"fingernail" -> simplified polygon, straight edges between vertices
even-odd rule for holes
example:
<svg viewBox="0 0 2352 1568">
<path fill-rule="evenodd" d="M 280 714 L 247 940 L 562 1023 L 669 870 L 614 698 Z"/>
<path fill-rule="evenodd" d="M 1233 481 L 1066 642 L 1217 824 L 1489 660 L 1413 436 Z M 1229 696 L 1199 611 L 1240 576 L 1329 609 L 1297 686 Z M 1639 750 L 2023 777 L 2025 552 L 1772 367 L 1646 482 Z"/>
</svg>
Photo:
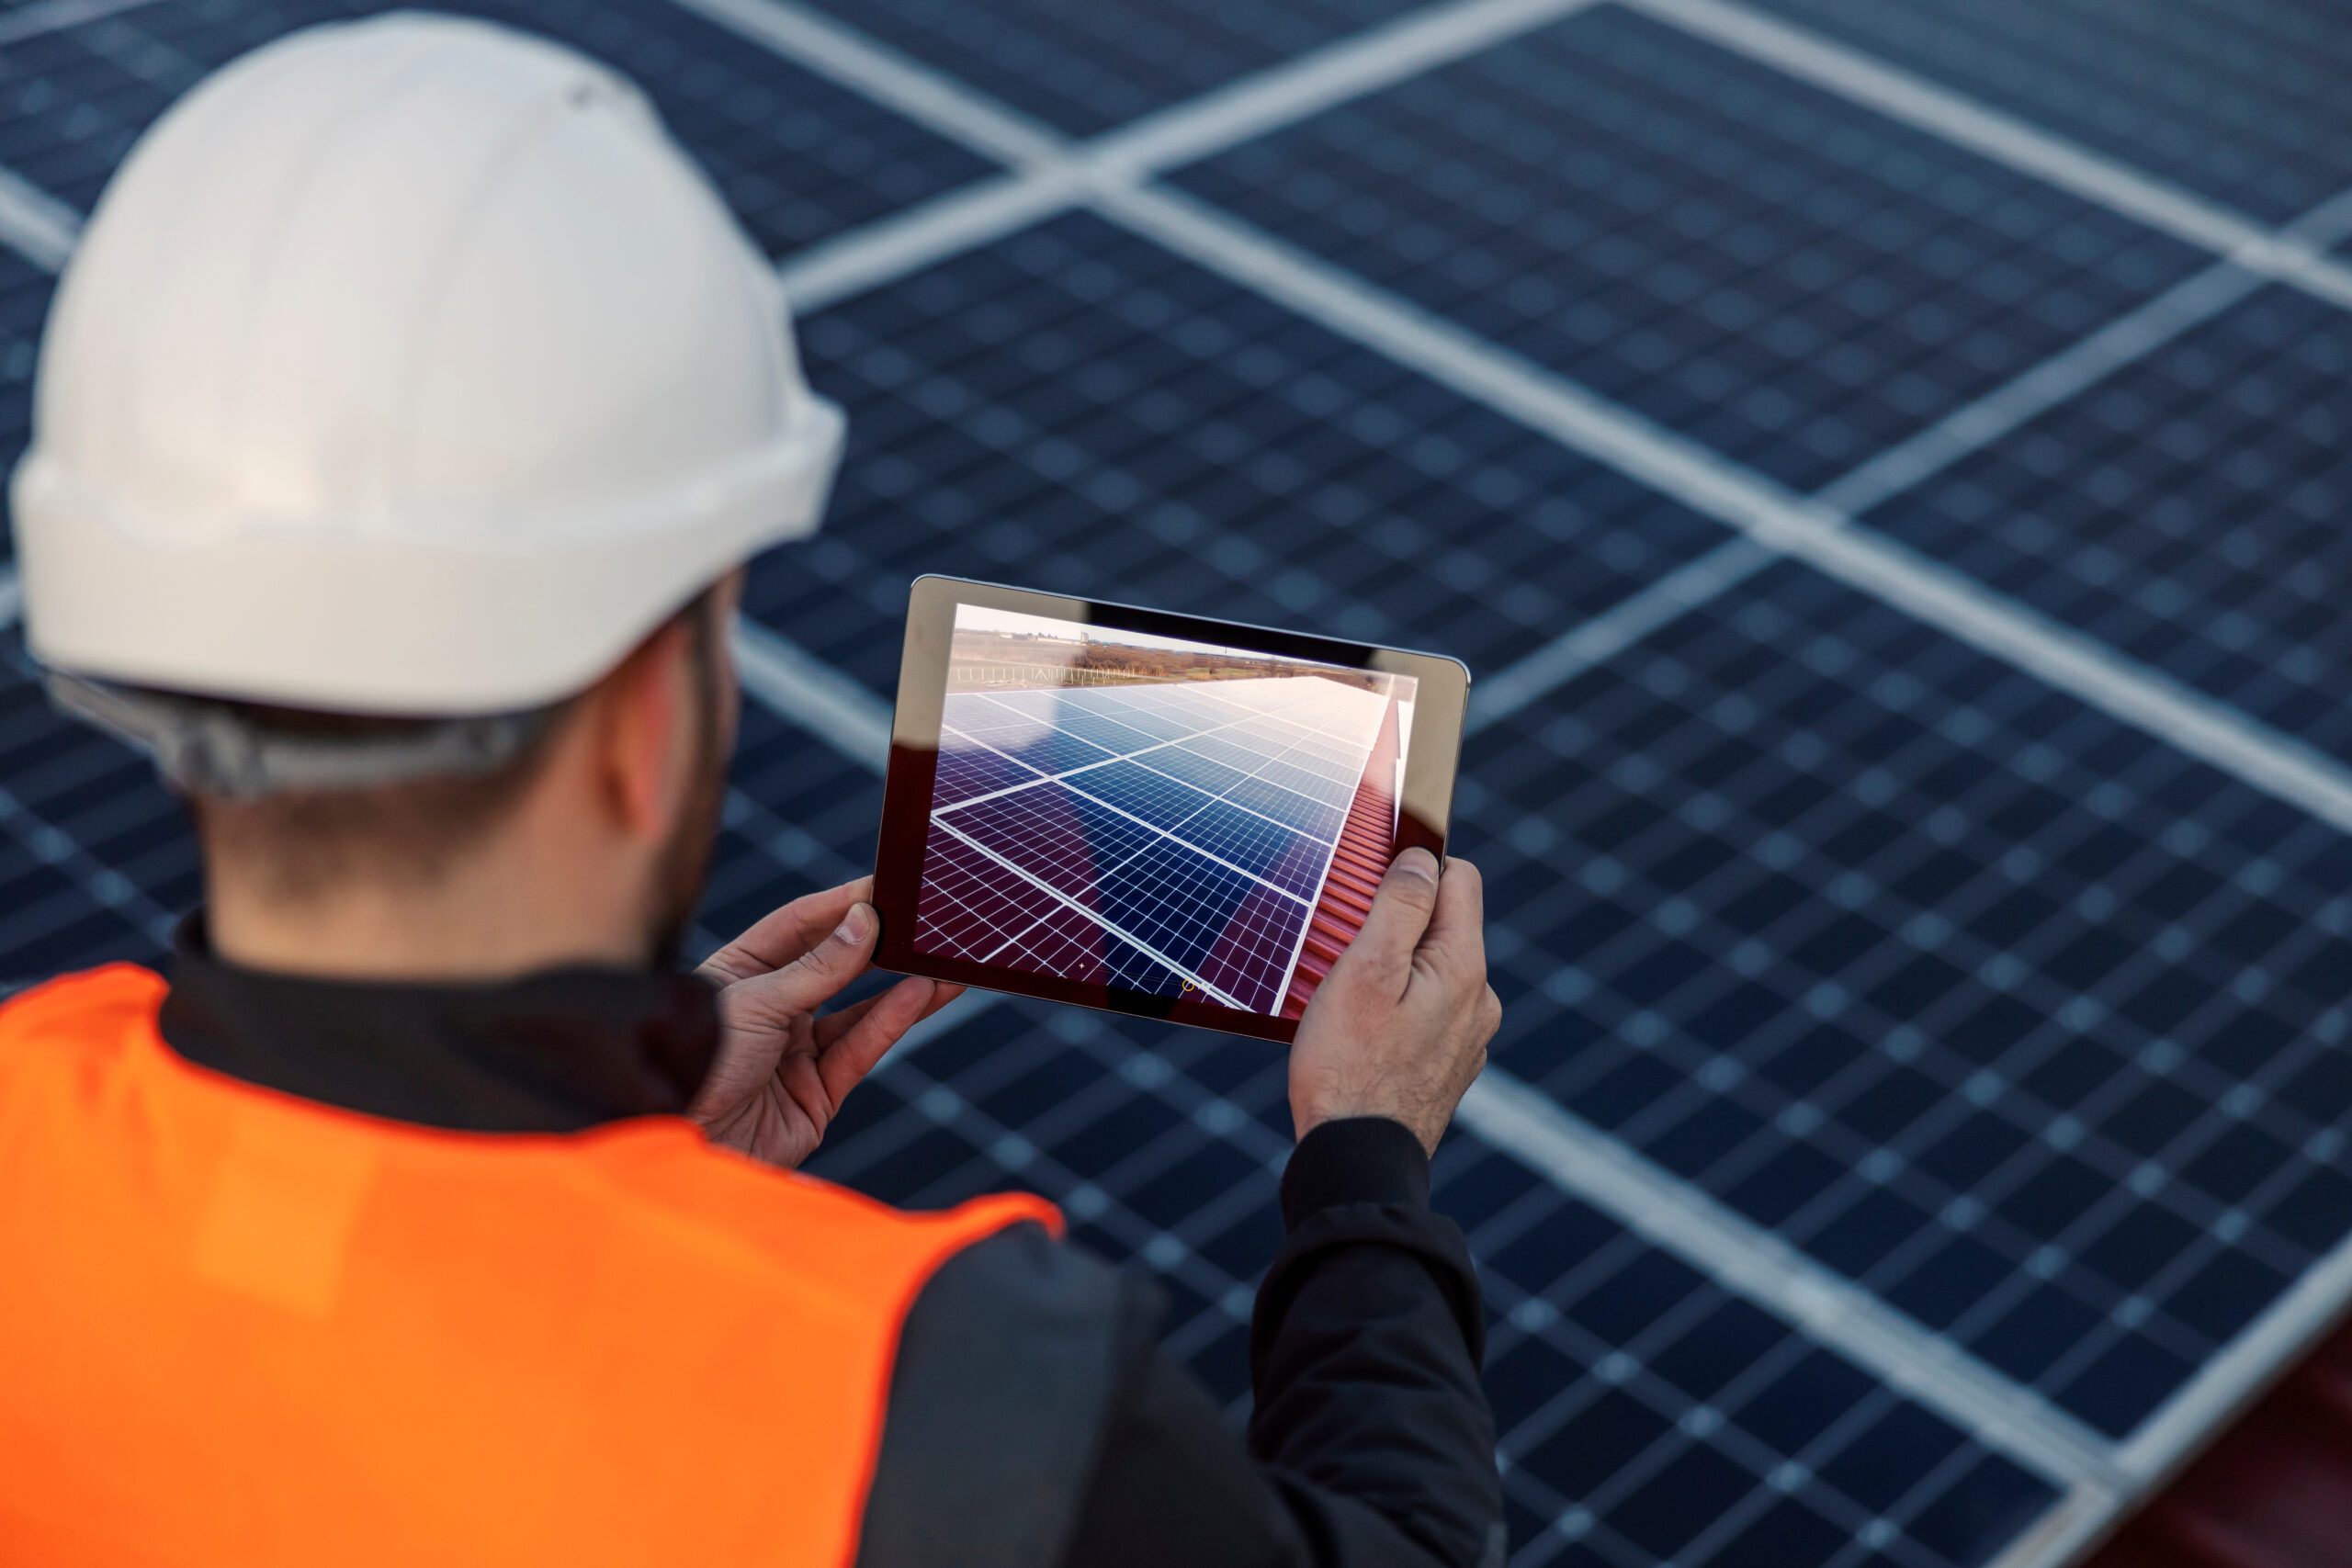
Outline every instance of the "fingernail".
<svg viewBox="0 0 2352 1568">
<path fill-rule="evenodd" d="M 1392 869 L 1404 872 L 1432 885 L 1438 881 L 1437 861 L 1430 852 L 1419 846 L 1408 849 L 1397 855 L 1392 863 Z"/>
<path fill-rule="evenodd" d="M 852 946 L 862 944 L 866 933 L 866 919 L 865 905 L 857 905 L 851 909 L 833 933 L 834 939 Z"/>
</svg>

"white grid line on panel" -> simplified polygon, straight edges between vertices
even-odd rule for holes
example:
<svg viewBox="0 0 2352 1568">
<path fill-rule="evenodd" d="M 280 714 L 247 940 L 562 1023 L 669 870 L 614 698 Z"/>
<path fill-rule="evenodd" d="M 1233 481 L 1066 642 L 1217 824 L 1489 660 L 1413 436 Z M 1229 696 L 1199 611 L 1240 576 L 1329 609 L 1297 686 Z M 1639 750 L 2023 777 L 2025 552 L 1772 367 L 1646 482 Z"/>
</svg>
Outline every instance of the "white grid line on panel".
<svg viewBox="0 0 2352 1568">
<path fill-rule="evenodd" d="M 1083 157 L 1099 173 L 1130 179 L 1197 160 L 1351 100 L 1592 7 L 1600 0 L 1456 0 L 1416 9 L 1390 22 L 1320 48 L 1103 134 L 1085 144 Z"/>
<path fill-rule="evenodd" d="M 2071 1493 L 2066 1506 L 1996 1558 L 1991 1568 L 2061 1568 L 2080 1559 L 2127 1519 L 2130 1509 L 2188 1464 L 2234 1417 L 2258 1398 L 2283 1369 L 2290 1367 L 2341 1322 L 2346 1303 L 2352 1300 L 2352 1238 L 2346 1238 L 2316 1264 L 2115 1450 L 2115 1462 L 2131 1483 L 2121 1494 L 2079 1500 Z"/>
<path fill-rule="evenodd" d="M 1187 851 L 1214 864 L 1292 902 L 1312 908 L 1311 901 L 1184 839 L 1171 829 L 1158 825 L 1099 795 L 1072 785 L 1061 785 L 1073 795 L 1140 828 L 1159 840 Z M 936 821 L 971 803 L 960 802 L 948 807 L 933 809 L 933 819 Z"/>
<path fill-rule="evenodd" d="M 1125 761 L 1148 768 L 1148 764 L 1143 763 L 1140 759 L 1153 752 L 1173 748 L 1181 749 L 1184 743 L 1270 716 L 1278 716 L 1283 710 L 1276 710 L 1276 714 L 1272 716 L 1257 712 L 1246 713 L 1223 724 L 1213 726 L 1173 739 L 1157 742 L 1128 752 L 1110 754 L 1099 761 L 1087 762 L 1054 774 L 1043 775 L 1036 779 L 1021 781 L 995 791 L 956 801 L 950 809 L 957 809 L 1035 787 L 1041 784 L 1058 781 L 1065 782 L 1080 774 L 1121 761 Z M 1098 744 L 1048 721 L 1039 721 L 1046 728 L 1091 746 L 1096 746 L 1101 749 Z M 1276 757 L 1269 755 L 1262 760 L 1261 766 L 1278 761 Z M 1272 787 L 1284 789 L 1285 793 L 1297 794 L 1286 786 L 1276 784 Z M 1251 815 L 1263 815 L 1252 811 Z M 997 750 L 993 747 L 989 747 L 992 751 Z M 1290 824 L 1277 824 L 1286 827 Z M 999 750 L 998 755 L 1005 755 Z M 1248 807 L 1236 807 L 1243 810 Z M 1254 773 L 1247 776 L 1255 777 Z"/>
<path fill-rule="evenodd" d="M 1083 191 L 1074 174 L 1065 170 L 1038 174 L 1009 174 L 980 181 L 795 253 L 779 265 L 776 275 L 786 301 L 797 314 L 810 314 L 836 302 L 1011 234 L 1078 202 Z"/>
<path fill-rule="evenodd" d="M 737 615 L 730 642 L 742 688 L 774 713 L 831 744 L 848 760 L 878 773 L 886 770 L 891 739 L 891 712 L 858 682 L 820 660 L 797 644 L 747 616 Z"/>
<path fill-rule="evenodd" d="M 1233 800 L 1229 796 L 1172 775 L 1138 760 L 1144 755 L 1178 744 L 1174 742 L 1162 742 L 1130 754 L 1113 756 L 1052 773 L 1042 773 L 986 793 L 959 799 L 936 809 L 944 814 L 1035 789 L 1044 784 L 1055 783 L 1068 784 L 1071 778 L 1124 761 L 1170 784 L 1202 795 L 1211 801 L 1257 818 L 1287 832 L 1302 832 L 1298 825 L 1283 821 Z M 983 750 L 1025 770 L 1035 772 L 1031 765 L 985 740 L 978 739 L 943 722 L 942 735 L 954 734 L 969 747 Z M 1293 795 L 1298 793 L 1268 780 L 1257 780 L 1257 774 L 1242 774 L 1242 782 L 1255 781 Z M 1085 794 L 1072 784 L 1073 793 Z M 1053 726 L 1061 735 L 1069 733 Z M 1309 796 L 1297 796 L 1313 804 Z M 1266 762 L 1271 763 L 1278 759 L 1268 757 Z M 1295 898 L 1297 895 L 1284 893 L 1285 897 Z"/>
<path fill-rule="evenodd" d="M 1143 940 L 1121 929 L 1100 913 L 1086 907 L 950 824 L 935 823 L 941 829 L 1128 945 L 1223 1005 L 1242 1011 L 1251 1010 Z"/>
<path fill-rule="evenodd" d="M 1464 734 L 1474 734 L 1522 708 L 1737 585 L 1781 557 L 1744 535 L 1717 547 L 1579 624 L 1493 675 L 1476 682 L 1471 691 L 1464 726 Z"/>
<path fill-rule="evenodd" d="M 1061 134 L 970 89 L 946 74 L 918 62 L 818 11 L 786 0 L 672 0 L 676 4 L 901 114 L 987 157 L 1019 170 L 1051 169 L 1067 161 L 1069 143 Z"/>
<path fill-rule="evenodd" d="M 45 272 L 60 271 L 79 236 L 83 219 L 70 207 L 6 167 L 0 167 L 0 242 Z"/>
<path fill-rule="evenodd" d="M 1085 175 L 1131 181 L 1213 153 L 1592 6 L 1599 0 L 1449 0 L 1251 75 L 1083 143 L 1069 144 L 1049 130 L 869 39 L 859 40 L 870 58 L 863 69 L 899 95 L 884 100 L 929 128 L 986 152 L 989 147 L 958 134 L 959 123 L 982 127 L 988 141 L 1021 151 L 1001 158 L 1020 173 L 955 191 L 788 258 L 778 268 L 786 297 L 797 310 L 809 312 L 1001 236 L 1085 199 Z M 787 0 L 674 0 L 821 72 L 817 56 L 795 53 L 797 40 L 820 36 L 829 52 L 844 49 L 847 29 Z M 922 97 L 915 84 L 925 81 L 946 95 L 934 102 Z"/>
<path fill-rule="evenodd" d="M 955 831 L 954 815 L 1054 785 L 1141 827 L 1155 837 L 1246 879 L 1258 892 L 1282 899 L 1287 907 L 1267 930 L 1290 951 L 1290 960 L 1266 1007 L 1250 1009 L 1266 1012 L 1278 1004 L 1329 869 L 1345 813 L 1303 794 L 1293 796 L 1326 820 L 1320 828 L 1268 817 L 1229 798 L 1245 783 L 1283 789 L 1262 775 L 1295 757 L 1312 762 L 1316 739 L 1332 740 L 1341 753 L 1337 765 L 1354 779 L 1345 785 L 1351 794 L 1360 784 L 1363 758 L 1373 744 L 1388 704 L 1349 702 L 1347 718 L 1333 717 L 1339 690 L 1317 683 L 1296 693 L 1275 689 L 1283 682 L 1249 682 L 1204 683 L 1182 689 L 1195 711 L 1186 719 L 1181 707 L 1156 716 L 1198 725 L 1186 733 L 1038 776 L 933 808 L 933 821 Z M 1237 727 L 1258 727 L 1253 739 L 1269 748 L 1248 774 L 1235 767 L 1236 780 L 1223 791 L 1146 768 L 1187 800 L 1197 798 L 1202 804 L 1170 826 L 1162 826 L 1070 782 L 1123 762 L 1141 768 L 1137 756 L 1189 748 L 1192 741 Z M 1311 845 L 1315 853 L 1313 874 L 1302 894 L 1237 863 L 1209 847 L 1216 838 L 1187 827 L 1218 803 L 1262 821 L 1295 845 Z M 1067 696 L 1057 698 L 1050 709 L 1012 703 L 1011 696 L 1040 697 L 1042 691 L 969 694 L 971 701 L 1001 710 L 1008 719 L 1038 731 L 1058 733 L 1094 748 L 1118 743 L 1098 733 L 1080 735 L 1057 719 L 1118 719 L 1123 712 L 1135 718 L 1135 705 L 1159 687 L 1103 693 L 1111 701 L 1065 713 Z M 943 734 L 950 733 L 1034 773 L 1047 760 L 1029 762 L 967 735 L 943 719 Z M 1136 731 L 1137 740 L 1164 730 L 1165 722 L 1153 722 Z M 975 909 L 969 911 L 992 934 L 1002 929 Z M 1217 723 L 1206 722 L 1235 707 L 1243 710 L 1237 718 Z M 1115 874 L 1102 871 L 1096 881 L 1106 886 Z M 1295 924 L 1295 936 L 1284 934 Z"/>
<path fill-rule="evenodd" d="M 37 0 L 0 17 L 0 45 L 12 44 L 151 4 L 154 0 Z"/>
<path fill-rule="evenodd" d="M 1841 1278 L 1556 1105 L 1542 1093 L 1490 1064 L 1462 1101 L 1458 1120 L 1485 1142 L 1508 1152 L 1645 1238 L 1693 1264 L 1910 1394 L 1958 1421 L 1985 1442 L 2052 1476 L 2112 1491 L 2121 1482 L 2110 1443 L 2035 1393 L 1984 1366 L 1963 1349 Z"/>
<path fill-rule="evenodd" d="M 1863 464 L 1815 494 L 1814 501 L 1855 518 L 1949 468 L 2225 311 L 2263 287 L 2267 278 L 2231 258 L 2214 264 Z M 2346 191 L 2309 211 L 2281 231 L 2319 246 L 2330 246 L 2352 232 L 2352 191 Z"/>
<path fill-rule="evenodd" d="M 2252 219 L 1943 86 L 1729 0 L 1623 0 L 1633 9 L 2137 221 L 2343 308 L 2352 308 L 2352 269 L 2299 236 L 2273 231 Z"/>
</svg>

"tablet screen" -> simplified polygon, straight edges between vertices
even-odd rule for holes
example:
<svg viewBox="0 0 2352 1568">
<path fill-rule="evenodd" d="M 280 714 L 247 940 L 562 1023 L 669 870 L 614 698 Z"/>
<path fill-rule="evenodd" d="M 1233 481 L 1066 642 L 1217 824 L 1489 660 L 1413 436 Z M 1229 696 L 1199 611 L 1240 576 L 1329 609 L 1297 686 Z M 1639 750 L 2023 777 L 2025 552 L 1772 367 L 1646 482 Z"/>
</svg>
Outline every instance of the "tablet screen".
<svg viewBox="0 0 2352 1568">
<path fill-rule="evenodd" d="M 1395 848 L 1419 682 L 1414 677 L 962 603 L 956 605 L 910 946 L 930 956 L 1294 1020 L 1361 920 Z"/>
</svg>

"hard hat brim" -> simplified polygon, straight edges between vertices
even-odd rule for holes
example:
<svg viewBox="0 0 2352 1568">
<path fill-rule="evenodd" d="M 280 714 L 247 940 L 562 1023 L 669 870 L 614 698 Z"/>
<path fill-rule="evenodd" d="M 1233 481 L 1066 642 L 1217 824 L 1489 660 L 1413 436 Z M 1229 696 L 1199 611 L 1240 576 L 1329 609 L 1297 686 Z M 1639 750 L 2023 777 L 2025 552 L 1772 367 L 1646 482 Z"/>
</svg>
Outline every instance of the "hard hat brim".
<svg viewBox="0 0 2352 1568">
<path fill-rule="evenodd" d="M 667 494 L 628 498 L 584 520 L 575 511 L 560 519 L 405 516 L 384 526 L 353 526 L 351 520 L 220 517 L 195 547 L 184 525 L 167 535 L 34 447 L 18 465 L 10 486 L 29 649 L 51 668 L 110 682 L 336 712 L 457 716 L 506 712 L 555 701 L 592 684 L 667 615 L 724 573 L 765 548 L 810 535 L 820 521 L 842 446 L 845 421 L 834 404 L 808 398 L 783 435 L 749 460 Z"/>
</svg>

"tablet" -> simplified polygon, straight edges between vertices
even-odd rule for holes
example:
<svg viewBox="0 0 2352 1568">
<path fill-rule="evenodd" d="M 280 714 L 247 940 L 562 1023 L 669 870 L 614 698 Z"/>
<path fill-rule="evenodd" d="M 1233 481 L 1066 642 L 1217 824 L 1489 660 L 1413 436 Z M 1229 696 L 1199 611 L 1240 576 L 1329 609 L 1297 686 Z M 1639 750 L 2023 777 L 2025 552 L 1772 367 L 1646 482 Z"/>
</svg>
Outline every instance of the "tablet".
<svg viewBox="0 0 2352 1568">
<path fill-rule="evenodd" d="M 904 973 L 1287 1042 L 1315 989 L 1358 931 L 1392 855 L 1412 844 L 1443 854 L 1469 676 L 1453 659 L 930 575 L 911 586 L 875 886 L 882 925 L 876 964 Z"/>
</svg>

